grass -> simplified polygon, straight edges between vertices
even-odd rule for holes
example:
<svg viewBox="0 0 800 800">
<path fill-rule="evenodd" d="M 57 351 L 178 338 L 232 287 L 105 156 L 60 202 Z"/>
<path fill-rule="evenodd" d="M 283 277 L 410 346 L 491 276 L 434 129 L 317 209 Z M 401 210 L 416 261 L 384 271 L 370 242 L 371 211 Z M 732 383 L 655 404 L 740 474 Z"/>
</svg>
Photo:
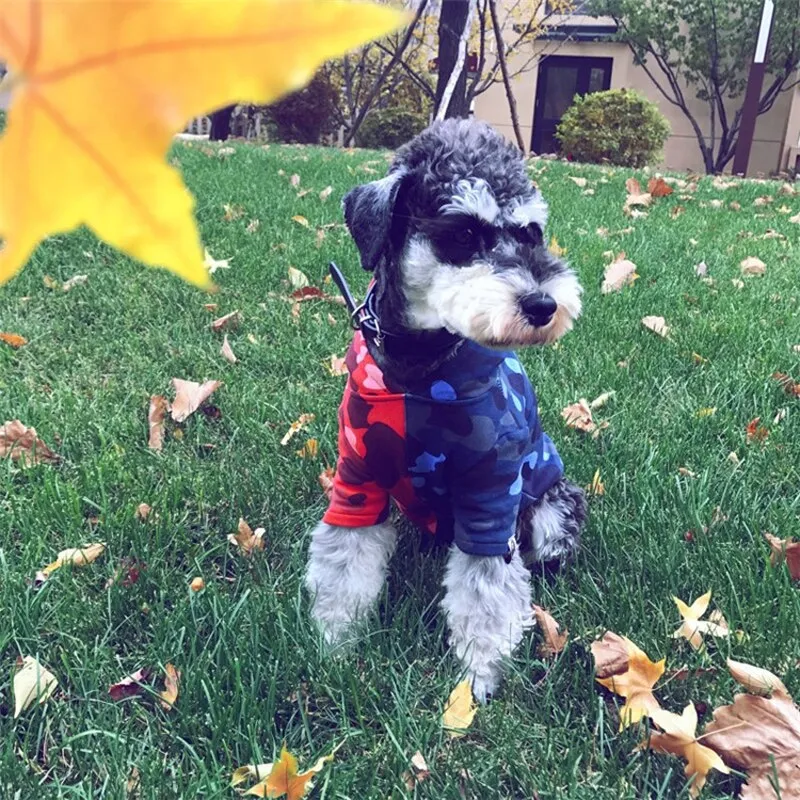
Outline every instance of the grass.
<svg viewBox="0 0 800 800">
<path fill-rule="evenodd" d="M 800 379 L 799 229 L 779 207 L 800 211 L 800 198 L 778 196 L 779 184 L 749 183 L 721 192 L 706 178 L 691 199 L 661 198 L 646 218 L 632 221 L 622 214 L 626 173 L 540 161 L 532 169 L 551 206 L 551 228 L 585 285 L 585 316 L 559 347 L 526 351 L 522 356 L 539 394 L 542 417 L 574 479 L 585 486 L 599 468 L 607 493 L 594 499 L 579 561 L 552 578 L 536 577 L 533 595 L 571 631 L 573 642 L 553 664 L 536 657 L 537 632 L 519 650 L 500 695 L 479 713 L 468 737 L 450 741 L 439 727 L 443 703 L 459 677 L 437 608 L 442 557 L 419 554 L 415 535 L 403 538 L 376 622 L 350 655 L 333 661 L 321 654 L 301 587 L 308 531 L 325 508 L 316 475 L 335 458 L 336 409 L 344 378 L 329 376 L 323 362 L 344 352 L 351 332 L 338 305 L 304 303 L 298 320 L 280 297 L 290 264 L 320 284 L 330 258 L 342 265 L 359 294 L 368 281 L 343 227 L 331 228 L 317 249 L 314 227 L 340 221 L 339 200 L 348 187 L 384 172 L 383 155 L 302 148 L 238 148 L 229 158 L 208 157 L 200 147 L 177 146 L 174 155 L 198 199 L 197 219 L 212 256 L 232 259 L 230 270 L 217 272 L 219 294 L 206 296 L 162 272 L 145 270 L 81 232 L 48 240 L 19 277 L 0 290 L 0 328 L 30 339 L 19 351 L 0 345 L 0 419 L 21 419 L 62 455 L 63 464 L 23 469 L 0 463 L 0 797 L 123 798 L 134 766 L 143 798 L 231 797 L 230 774 L 240 764 L 273 760 L 284 741 L 304 765 L 344 743 L 314 789 L 319 798 L 398 798 L 408 796 L 402 776 L 417 749 L 426 757 L 432 776 L 414 791 L 419 798 L 623 799 L 687 797 L 681 761 L 632 751 L 642 732 L 618 732 L 615 700 L 594 683 L 588 643 L 607 629 L 627 635 L 669 668 L 715 665 L 720 673 L 667 683 L 657 694 L 665 707 L 678 711 L 691 699 L 712 708 L 731 699 L 735 687 L 723 672 L 726 655 L 770 668 L 800 697 L 800 596 L 783 569 L 770 569 L 762 531 L 796 535 L 800 526 L 800 408 L 770 376 L 780 370 Z M 197 414 L 168 436 L 160 455 L 147 449 L 147 407 L 150 394 L 167 393 L 171 377 L 225 381 L 213 398 L 222 417 Z M 707 590 L 743 639 L 718 640 L 701 656 L 668 637 L 678 621 L 671 595 L 690 600 Z M 152 696 L 112 703 L 107 686 L 144 665 L 160 669 L 171 661 L 184 673 L 176 708 L 165 713 Z M 12 720 L 11 667 L 18 655 L 35 655 L 59 677 L 60 689 L 48 703 Z M 617 392 L 599 415 L 611 425 L 596 441 L 565 428 L 559 412 L 568 402 Z M 60 570 L 39 590 L 30 582 L 60 549 L 93 541 L 107 541 L 107 553 L 89 568 Z M 638 265 L 639 281 L 618 294 L 600 295 L 605 251 L 623 251 Z M 266 529 L 266 551 L 247 562 L 225 540 L 241 516 Z M 210 319 L 240 308 L 244 324 L 229 336 L 239 363 L 223 361 Z M 754 254 L 767 263 L 767 275 L 733 286 L 742 259 Z M 660 313 L 673 329 L 667 341 L 641 328 L 640 317 Z M 703 794 L 711 799 L 734 796 L 738 780 L 715 776 Z M 756 416 L 771 430 L 764 446 L 745 444 L 745 425 Z M 317 419 L 287 447 L 279 443 L 292 421 L 305 411 Z M 44 287 L 45 274 L 62 281 L 79 272 L 90 277 L 67 294 Z M 131 560 L 144 565 L 133 585 L 105 582 Z M 320 440 L 319 457 L 305 460 L 294 454 L 308 436 Z M 224 203 L 243 205 L 245 216 L 226 223 Z M 705 260 L 714 285 L 700 282 L 692 267 Z M 568 175 L 587 177 L 595 195 L 585 195 Z M 133 514 L 141 501 L 154 509 L 145 524 Z M 204 576 L 204 592 L 188 589 L 194 576 Z M 769 206 L 752 205 L 761 194 L 775 196 Z M 759 239 L 771 227 L 787 239 Z M 311 231 L 291 219 L 298 213 L 310 220 Z M 335 191 L 325 202 L 317 194 L 330 183 Z"/>
</svg>

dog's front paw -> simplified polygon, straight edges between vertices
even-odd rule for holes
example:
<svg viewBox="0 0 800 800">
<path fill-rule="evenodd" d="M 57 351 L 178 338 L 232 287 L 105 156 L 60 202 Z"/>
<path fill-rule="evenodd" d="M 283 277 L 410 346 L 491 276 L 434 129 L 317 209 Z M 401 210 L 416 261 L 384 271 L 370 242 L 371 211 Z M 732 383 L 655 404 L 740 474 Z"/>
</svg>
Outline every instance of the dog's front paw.
<svg viewBox="0 0 800 800">
<path fill-rule="evenodd" d="M 483 705 L 487 703 L 493 694 L 495 694 L 501 682 L 502 676 L 501 671 L 498 667 L 494 669 L 468 673 L 468 679 L 471 683 L 473 695 L 477 703 Z"/>
</svg>

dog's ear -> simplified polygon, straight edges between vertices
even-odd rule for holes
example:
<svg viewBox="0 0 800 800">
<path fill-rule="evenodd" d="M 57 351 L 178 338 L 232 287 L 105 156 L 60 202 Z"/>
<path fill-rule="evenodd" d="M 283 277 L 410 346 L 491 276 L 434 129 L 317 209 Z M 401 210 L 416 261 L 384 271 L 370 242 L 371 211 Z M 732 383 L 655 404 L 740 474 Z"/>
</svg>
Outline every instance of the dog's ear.
<svg viewBox="0 0 800 800">
<path fill-rule="evenodd" d="M 344 212 L 345 221 L 359 251 L 363 268 L 368 271 L 374 271 L 384 255 L 388 253 L 391 246 L 393 216 L 397 199 L 405 174 L 402 170 L 397 170 L 384 178 L 370 183 L 357 186 L 345 195 L 342 203 Z"/>
</svg>

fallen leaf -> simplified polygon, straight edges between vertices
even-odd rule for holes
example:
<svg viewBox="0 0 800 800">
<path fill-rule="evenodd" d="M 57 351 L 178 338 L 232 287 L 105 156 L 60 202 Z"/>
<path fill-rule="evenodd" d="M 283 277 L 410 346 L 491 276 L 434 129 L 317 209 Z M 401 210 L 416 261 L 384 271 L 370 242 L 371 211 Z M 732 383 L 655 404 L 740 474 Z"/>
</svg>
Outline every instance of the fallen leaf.
<svg viewBox="0 0 800 800">
<path fill-rule="evenodd" d="M 216 311 L 218 308 L 218 304 L 216 303 L 206 303 L 204 304 L 203 305 L 203 309 L 207 311 L 212 312 Z"/>
<path fill-rule="evenodd" d="M 625 185 L 628 193 L 623 208 L 624 212 L 629 215 L 633 216 L 634 207 L 639 206 L 649 206 L 652 201 L 652 196 L 648 193 L 642 192 L 641 187 L 637 179 L 633 178 L 628 178 Z"/>
<path fill-rule="evenodd" d="M 232 147 L 228 146 L 223 146 L 216 151 L 216 155 L 220 157 L 225 157 L 230 155 L 234 155 L 236 153 L 236 149 Z"/>
<path fill-rule="evenodd" d="M 585 196 L 592 196 L 595 194 L 595 190 L 591 188 L 587 188 L 581 193 Z"/>
<path fill-rule="evenodd" d="M 741 204 L 737 201 L 731 201 L 729 204 L 729 208 L 734 211 L 740 211 L 742 207 L 741 208 Z"/>
<path fill-rule="evenodd" d="M 297 188 L 300 184 L 301 180 L 299 174 L 294 173 L 290 178 L 290 183 L 293 188 Z"/>
<path fill-rule="evenodd" d="M 707 275 L 708 267 L 704 261 L 697 264 L 694 268 L 695 274 L 699 277 L 703 277 Z"/>
<path fill-rule="evenodd" d="M 747 773 L 747 783 L 742 787 L 740 797 L 744 800 L 795 800 L 800 782 L 800 711 L 777 677 L 764 670 L 760 674 L 773 684 L 773 694 L 770 698 L 749 694 L 737 694 L 732 704 L 719 707 L 713 711 L 713 721 L 707 726 L 703 738 L 704 744 L 718 753 L 728 765 Z M 729 660 L 729 668 L 736 679 L 744 678 L 746 686 L 753 683 L 756 668 L 735 662 L 733 669 Z"/>
<path fill-rule="evenodd" d="M 724 201 L 720 199 L 713 199 L 708 202 L 709 206 L 716 209 L 721 209 L 724 205 Z M 704 203 L 699 204 L 702 206 Z"/>
<path fill-rule="evenodd" d="M 679 475 L 686 477 L 695 478 L 697 477 L 697 474 L 691 470 L 685 467 L 679 467 L 678 470 Z"/>
<path fill-rule="evenodd" d="M 260 220 L 254 217 L 248 224 L 245 229 L 248 234 L 253 234 L 257 232 L 260 226 Z"/>
<path fill-rule="evenodd" d="M 330 467 L 326 467 L 318 476 L 318 480 L 325 496 L 330 499 L 333 491 L 334 483 L 334 477 L 335 473 L 334 469 Z"/>
<path fill-rule="evenodd" d="M 774 372 L 771 377 L 777 381 L 786 394 L 800 398 L 800 382 L 795 382 L 788 374 L 780 372 Z"/>
<path fill-rule="evenodd" d="M 586 178 L 582 177 L 571 176 L 567 176 L 569 180 L 573 181 L 579 188 L 585 188 L 588 182 Z"/>
<path fill-rule="evenodd" d="M 54 464 L 59 462 L 60 458 L 48 448 L 44 442 L 38 438 L 35 428 L 25 426 L 18 420 L 12 420 L 4 423 L 0 428 L 0 459 L 7 457 L 20 462 L 29 467 L 44 463 Z"/>
<path fill-rule="evenodd" d="M 165 689 L 159 693 L 159 702 L 163 709 L 167 711 L 172 709 L 178 697 L 181 672 L 175 668 L 173 664 L 167 663 L 165 666 Z"/>
<path fill-rule="evenodd" d="M 211 329 L 216 332 L 221 331 L 227 328 L 234 328 L 241 322 L 242 316 L 239 310 L 236 310 L 214 320 L 210 325 Z"/>
<path fill-rule="evenodd" d="M 602 393 L 597 397 L 593 400 L 589 404 L 590 409 L 595 410 L 603 407 L 607 404 L 610 399 L 614 397 L 616 393 L 612 391 Z"/>
<path fill-rule="evenodd" d="M 211 256 L 207 249 L 204 252 L 203 266 L 209 275 L 213 275 L 219 269 L 226 269 L 230 268 L 230 259 L 225 259 L 217 260 Z"/>
<path fill-rule="evenodd" d="M 601 639 L 593 642 L 590 647 L 595 663 L 595 673 L 598 678 L 605 678 L 623 673 L 629 668 L 629 652 L 631 646 L 635 647 L 630 640 L 611 631 L 607 631 Z"/>
<path fill-rule="evenodd" d="M 143 684 L 147 683 L 153 671 L 148 668 L 142 668 L 109 686 L 108 693 L 113 701 L 118 701 L 143 694 L 146 690 Z"/>
<path fill-rule="evenodd" d="M 679 629 L 672 634 L 672 638 L 685 638 L 694 650 L 701 650 L 704 645 L 703 635 L 708 634 L 717 637 L 728 637 L 730 632 L 727 623 L 719 612 L 712 613 L 707 621 L 699 619 L 706 613 L 711 597 L 711 590 L 694 601 L 691 606 L 687 606 L 681 599 L 673 596 L 674 601 L 683 620 Z"/>
<path fill-rule="evenodd" d="M 586 492 L 591 496 L 601 496 L 605 495 L 605 486 L 600 476 L 600 469 L 598 468 L 595 472 L 591 483 L 586 488 Z"/>
<path fill-rule="evenodd" d="M 175 398 L 171 406 L 171 416 L 174 421 L 179 423 L 184 421 L 200 407 L 216 389 L 223 385 L 220 381 L 212 380 L 200 384 L 196 382 L 173 378 L 172 383 L 175 393 Z"/>
<path fill-rule="evenodd" d="M 234 364 L 238 361 L 234 353 L 228 340 L 227 334 L 225 334 L 223 339 L 223 343 L 220 350 L 221 355 L 226 359 L 229 363 Z"/>
<path fill-rule="evenodd" d="M 737 187 L 738 185 L 738 181 L 726 178 L 722 176 L 716 176 L 712 182 L 712 186 L 716 189 L 721 190 L 725 190 Z"/>
<path fill-rule="evenodd" d="M 203 578 L 197 575 L 190 583 L 190 589 L 195 592 L 199 592 L 205 588 L 205 583 Z"/>
<path fill-rule="evenodd" d="M 762 696 L 769 696 L 776 693 L 788 696 L 788 690 L 781 680 L 768 670 L 728 658 L 726 662 L 732 677 L 750 693 Z"/>
<path fill-rule="evenodd" d="M 625 639 L 628 660 L 626 670 L 603 678 L 596 676 L 596 681 L 609 690 L 625 698 L 626 702 L 620 712 L 620 730 L 634 724 L 660 706 L 652 691 L 655 684 L 663 674 L 665 669 L 665 658 L 658 662 L 652 662 L 645 653 L 629 640 Z M 595 654 L 594 645 L 591 651 Z"/>
<path fill-rule="evenodd" d="M 309 459 L 317 458 L 319 446 L 317 439 L 311 438 L 304 443 L 303 447 L 296 451 L 296 453 L 300 458 Z"/>
<path fill-rule="evenodd" d="M 781 539 L 769 533 L 764 534 L 771 550 L 770 562 L 773 567 L 777 567 L 785 561 L 791 578 L 796 581 L 800 580 L 800 542 L 795 542 L 792 537 L 785 539 Z"/>
<path fill-rule="evenodd" d="M 107 546 L 103 543 L 93 543 L 77 548 L 68 548 L 58 553 L 56 560 L 43 568 L 42 572 L 48 576 L 58 569 L 67 564 L 74 566 L 85 566 L 95 561 L 105 550 Z"/>
<path fill-rule="evenodd" d="M 615 260 L 605 268 L 604 279 L 601 288 L 601 293 L 605 294 L 615 291 L 619 291 L 626 285 L 632 284 L 639 276 L 636 272 L 637 267 L 633 262 L 625 258 L 625 252 L 619 254 Z"/>
<path fill-rule="evenodd" d="M 709 359 L 704 357 L 696 352 L 692 352 L 691 356 L 694 363 L 698 365 L 701 365 L 709 363 Z"/>
<path fill-rule="evenodd" d="M 551 254 L 557 258 L 561 258 L 567 253 L 567 249 L 560 246 L 555 236 L 552 236 L 549 244 L 548 248 Z"/>
<path fill-rule="evenodd" d="M 404 772 L 402 777 L 409 792 L 413 792 L 415 786 L 421 783 L 429 777 L 430 773 L 428 766 L 421 752 L 417 751 L 411 759 L 411 769 Z"/>
<path fill-rule="evenodd" d="M 799 213 L 795 215 L 791 217 L 790 217 L 788 221 L 795 224 L 800 224 L 800 213 Z"/>
<path fill-rule="evenodd" d="M 17 658 L 15 666 L 16 671 L 12 681 L 15 707 L 14 715 L 15 719 L 35 702 L 42 704 L 52 695 L 58 685 L 57 678 L 31 655 Z"/>
<path fill-rule="evenodd" d="M 741 460 L 735 451 L 731 451 L 727 456 L 727 460 L 736 467 L 741 466 Z"/>
<path fill-rule="evenodd" d="M 306 274 L 294 267 L 290 266 L 288 269 L 288 276 L 290 284 L 293 290 L 301 290 L 309 286 L 309 280 Z"/>
<path fill-rule="evenodd" d="M 682 205 L 677 205 L 672 207 L 670 211 L 670 218 L 675 219 L 685 212 L 685 207 Z"/>
<path fill-rule="evenodd" d="M 169 403 L 166 398 L 162 396 L 155 395 L 150 397 L 150 402 L 148 412 L 148 419 L 149 433 L 148 448 L 159 451 L 163 448 L 164 426 L 165 426 L 164 419 L 166 414 L 169 410 Z"/>
<path fill-rule="evenodd" d="M 333 752 L 327 756 L 320 758 L 307 772 L 299 773 L 297 759 L 283 746 L 279 761 L 274 763 L 268 776 L 259 783 L 247 790 L 244 794 L 267 798 L 279 797 L 286 795 L 287 800 L 300 800 L 311 788 L 310 780 L 323 769 L 325 764 L 333 760 L 334 756 Z"/>
<path fill-rule="evenodd" d="M 24 337 L 15 333 L 0 332 L 0 341 L 16 349 L 25 345 L 29 342 Z"/>
<path fill-rule="evenodd" d="M 552 657 L 560 653 L 564 650 L 569 634 L 567 629 L 560 633 L 560 624 L 545 610 L 541 607 L 534 604 L 533 608 L 537 622 L 542 630 L 544 641 L 540 643 L 537 649 L 537 653 L 543 658 L 547 658 Z"/>
<path fill-rule="evenodd" d="M 305 413 L 300 415 L 300 417 L 290 425 L 289 429 L 282 439 L 280 444 L 285 447 L 293 437 L 299 432 L 304 429 L 313 422 L 315 418 L 314 414 Z"/>
<path fill-rule="evenodd" d="M 244 215 L 245 211 L 244 206 L 237 204 L 231 204 L 223 203 L 224 219 L 227 222 L 235 221 Z"/>
<path fill-rule="evenodd" d="M 577 402 L 566 407 L 561 411 L 561 415 L 568 427 L 589 433 L 594 431 L 597 426 L 593 419 L 591 409 L 588 402 L 582 398 Z"/>
<path fill-rule="evenodd" d="M 305 228 L 310 228 L 310 224 L 307 218 L 301 215 L 296 215 L 292 217 L 293 221 Z"/>
<path fill-rule="evenodd" d="M 452 738 L 461 738 L 472 724 L 477 708 L 474 703 L 471 685 L 468 680 L 462 680 L 450 694 L 442 716 L 442 724 Z"/>
<path fill-rule="evenodd" d="M 684 758 L 687 762 L 684 773 L 691 784 L 689 792 L 691 797 L 697 797 L 705 784 L 708 772 L 713 769 L 725 774 L 729 774 L 729 769 L 715 751 L 699 742 L 696 733 L 698 719 L 694 704 L 688 703 L 681 716 L 662 709 L 655 709 L 650 712 L 650 718 L 663 732 L 652 732 L 648 740 L 642 743 L 639 748 L 649 748 L 654 751 L 675 755 Z"/>
<path fill-rule="evenodd" d="M 765 275 L 766 266 L 763 261 L 762 261 L 756 257 L 751 256 L 741 261 L 740 265 L 741 271 L 743 275 Z"/>
<path fill-rule="evenodd" d="M 140 796 L 141 782 L 141 778 L 139 770 L 134 764 L 130 771 L 126 781 L 125 793 L 128 800 L 139 800 Z"/>
<path fill-rule="evenodd" d="M 704 407 L 699 409 L 695 414 L 696 417 L 701 418 L 709 417 L 715 415 L 718 407 Z"/>
<path fill-rule="evenodd" d="M 761 236 L 755 237 L 761 239 L 779 239 L 783 240 L 787 238 L 782 234 L 774 229 L 767 229 Z"/>
<path fill-rule="evenodd" d="M 274 765 L 273 761 L 268 763 L 255 765 L 254 764 L 242 766 L 235 769 L 232 774 L 231 783 L 231 787 L 235 787 L 251 778 L 258 780 L 263 780 L 272 770 Z"/>
<path fill-rule="evenodd" d="M 142 521 L 146 520 L 151 512 L 151 506 L 145 503 L 140 503 L 137 507 L 135 512 L 135 516 Z"/>
<path fill-rule="evenodd" d="M 264 550 L 265 546 L 264 536 L 265 532 L 265 528 L 257 528 L 254 532 L 243 518 L 240 518 L 236 534 L 229 534 L 227 538 L 230 543 L 236 545 L 242 552 L 246 556 L 251 556 L 255 550 Z"/>
<path fill-rule="evenodd" d="M 743 289 L 745 284 L 744 283 L 741 279 L 735 278 L 730 280 L 732 281 L 731 282 L 734 287 L 738 289 Z"/>
<path fill-rule="evenodd" d="M 780 408 L 777 412 L 773 420 L 773 426 L 777 425 L 785 419 L 788 413 L 786 408 Z"/>
<path fill-rule="evenodd" d="M 667 196 L 673 193 L 674 190 L 665 181 L 662 177 L 653 177 L 648 181 L 647 192 L 654 198 L 658 198 Z"/>
<path fill-rule="evenodd" d="M 753 201 L 753 205 L 757 207 L 762 207 L 770 204 L 773 202 L 773 198 L 770 196 L 759 196 Z"/>
<path fill-rule="evenodd" d="M 798 193 L 794 186 L 790 183 L 784 182 L 778 190 L 778 194 L 782 196 L 793 196 Z"/>
<path fill-rule="evenodd" d="M 333 191 L 333 187 L 329 185 L 319 193 L 319 198 L 321 201 L 325 201 L 329 198 Z"/>
<path fill-rule="evenodd" d="M 339 357 L 335 355 L 330 355 L 330 364 L 326 364 L 326 367 L 330 375 L 335 376 L 347 375 L 348 371 L 346 365 L 346 361 L 344 357 Z"/>
<path fill-rule="evenodd" d="M 647 316 L 642 318 L 641 322 L 643 326 L 662 337 L 666 338 L 668 336 L 670 329 L 666 324 L 664 317 L 658 316 Z"/>
<path fill-rule="evenodd" d="M 756 417 L 747 424 L 746 429 L 746 439 L 747 443 L 763 443 L 769 435 L 769 431 L 766 427 L 759 425 L 760 421 L 760 417 Z"/>
</svg>

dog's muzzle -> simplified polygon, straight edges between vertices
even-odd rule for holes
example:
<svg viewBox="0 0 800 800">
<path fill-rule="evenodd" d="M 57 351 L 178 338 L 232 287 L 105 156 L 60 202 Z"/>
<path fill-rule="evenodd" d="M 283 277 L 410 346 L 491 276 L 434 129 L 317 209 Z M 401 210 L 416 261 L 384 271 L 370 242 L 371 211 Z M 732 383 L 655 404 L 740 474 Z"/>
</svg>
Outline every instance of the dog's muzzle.
<svg viewBox="0 0 800 800">
<path fill-rule="evenodd" d="M 540 292 L 534 292 L 523 296 L 520 300 L 520 306 L 524 315 L 531 325 L 538 327 L 543 327 L 550 323 L 557 309 L 557 304 L 555 300 L 547 294 Z"/>
</svg>

